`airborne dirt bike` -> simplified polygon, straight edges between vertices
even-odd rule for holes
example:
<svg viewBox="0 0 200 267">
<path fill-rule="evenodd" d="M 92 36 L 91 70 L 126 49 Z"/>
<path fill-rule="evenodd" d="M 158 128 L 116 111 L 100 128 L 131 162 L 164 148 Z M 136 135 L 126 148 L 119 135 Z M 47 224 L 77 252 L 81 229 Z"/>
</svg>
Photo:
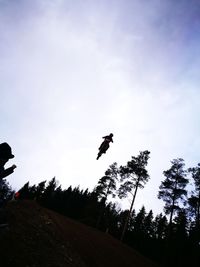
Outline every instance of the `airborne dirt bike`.
<svg viewBox="0 0 200 267">
<path fill-rule="evenodd" d="M 109 147 L 109 142 L 105 140 L 101 145 L 99 148 L 99 151 L 97 156 L 97 160 L 100 158 L 103 153 L 107 153 L 106 152 Z"/>
</svg>

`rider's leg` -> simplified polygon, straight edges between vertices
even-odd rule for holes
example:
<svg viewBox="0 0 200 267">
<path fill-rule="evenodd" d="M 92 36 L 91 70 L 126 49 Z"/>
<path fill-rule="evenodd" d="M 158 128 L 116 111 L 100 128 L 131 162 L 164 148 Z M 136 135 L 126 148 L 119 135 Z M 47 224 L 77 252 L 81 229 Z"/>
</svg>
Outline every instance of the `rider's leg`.
<svg viewBox="0 0 200 267">
<path fill-rule="evenodd" d="M 103 141 L 100 146 L 99 149 L 100 151 L 104 145 L 104 142 L 106 141 Z"/>
</svg>

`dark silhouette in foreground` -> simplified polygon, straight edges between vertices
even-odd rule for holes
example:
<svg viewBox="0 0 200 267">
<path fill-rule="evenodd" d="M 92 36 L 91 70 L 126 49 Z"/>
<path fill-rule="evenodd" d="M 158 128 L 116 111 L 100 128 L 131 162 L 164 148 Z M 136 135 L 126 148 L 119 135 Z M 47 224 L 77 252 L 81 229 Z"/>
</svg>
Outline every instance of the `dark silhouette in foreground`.
<svg viewBox="0 0 200 267">
<path fill-rule="evenodd" d="M 109 147 L 109 143 L 112 142 L 113 142 L 113 134 L 111 133 L 110 135 L 102 137 L 104 140 L 101 145 L 100 144 L 99 151 L 97 156 L 97 160 L 100 158 L 103 153 L 107 153 L 105 152 L 107 151 Z"/>
<path fill-rule="evenodd" d="M 7 143 L 1 143 L 0 146 L 0 180 L 1 180 L 9 175 L 14 172 L 14 170 L 16 167 L 16 165 L 12 165 L 12 166 L 6 169 L 4 168 L 5 164 L 9 161 L 7 160 L 14 158 L 14 154 L 13 156 L 11 148 Z"/>
<path fill-rule="evenodd" d="M 12 153 L 11 147 L 6 143 L 1 143 L 0 146 L 0 207 L 2 206 L 5 198 L 5 191 L 4 193 L 5 181 L 2 179 L 13 173 L 15 168 L 16 168 L 16 165 L 12 165 L 12 166 L 6 169 L 5 170 L 5 165 L 9 160 L 10 159 L 14 158 L 14 156 Z"/>
<path fill-rule="evenodd" d="M 10 159 L 14 158 L 14 156 L 12 153 L 11 147 L 6 143 L 1 143 L 0 146 L 0 228 L 4 228 L 8 226 L 7 221 L 6 214 L 4 208 L 6 202 L 10 193 L 10 191 L 7 183 L 4 179 L 4 178 L 13 173 L 15 168 L 16 168 L 16 165 L 12 165 L 12 166 L 6 169 L 5 170 L 5 165 L 9 160 Z"/>
<path fill-rule="evenodd" d="M 0 256 L 1 266 L 5 267 L 18 266 L 23 267 L 27 266 L 48 267 L 92 267 L 96 266 L 101 267 L 156 267 L 155 263 L 143 256 L 135 250 L 122 243 L 108 234 L 99 231 L 91 227 L 82 224 L 43 207 L 39 205 L 34 201 L 23 201 L 8 202 L 7 209 L 10 220 L 9 222 L 10 228 L 1 240 L 0 245 Z"/>
</svg>

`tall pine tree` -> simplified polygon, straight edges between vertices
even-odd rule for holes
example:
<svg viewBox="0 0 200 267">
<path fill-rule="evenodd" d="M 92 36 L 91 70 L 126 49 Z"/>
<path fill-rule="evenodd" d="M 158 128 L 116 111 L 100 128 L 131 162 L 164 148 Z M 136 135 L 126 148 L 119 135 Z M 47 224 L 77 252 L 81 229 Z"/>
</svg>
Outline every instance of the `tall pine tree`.
<svg viewBox="0 0 200 267">
<path fill-rule="evenodd" d="M 169 222 L 169 237 L 171 234 L 172 222 L 174 213 L 180 210 L 180 200 L 184 200 L 184 196 L 186 196 L 187 192 L 185 188 L 189 181 L 188 180 L 186 176 L 186 170 L 184 169 L 185 163 L 184 165 L 184 160 L 180 158 L 171 161 L 172 164 L 171 168 L 166 171 L 162 172 L 166 178 L 161 184 L 159 188 L 158 198 L 164 200 L 165 204 L 164 208 L 165 214 L 170 215 Z"/>
<path fill-rule="evenodd" d="M 136 157 L 132 156 L 132 160 L 128 162 L 126 166 L 122 166 L 120 167 L 120 171 L 121 181 L 122 183 L 119 189 L 119 197 L 121 198 L 126 197 L 129 193 L 133 196 L 132 200 L 131 205 L 128 213 L 122 233 L 121 238 L 122 241 L 127 228 L 127 227 L 131 212 L 132 212 L 133 207 L 137 192 L 138 188 L 144 188 L 144 184 L 146 184 L 149 179 L 149 175 L 147 169 L 146 171 L 146 167 L 148 162 L 150 152 L 146 150 L 147 151 L 140 152 L 140 154 Z"/>
<path fill-rule="evenodd" d="M 189 203 L 191 207 L 195 210 L 195 217 L 196 227 L 199 232 L 200 230 L 200 162 L 197 167 L 191 168 L 188 169 L 191 174 L 194 181 L 195 191 L 194 190 L 193 194 L 189 200 Z"/>
</svg>

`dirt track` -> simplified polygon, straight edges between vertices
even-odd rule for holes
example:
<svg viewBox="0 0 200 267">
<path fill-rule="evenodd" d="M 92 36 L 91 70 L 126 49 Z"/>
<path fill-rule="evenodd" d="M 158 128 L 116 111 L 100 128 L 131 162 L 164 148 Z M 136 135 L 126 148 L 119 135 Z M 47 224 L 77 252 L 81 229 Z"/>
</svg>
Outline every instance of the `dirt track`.
<svg viewBox="0 0 200 267">
<path fill-rule="evenodd" d="M 155 267 L 158 266 L 132 249 L 107 234 L 101 232 L 60 215 L 54 212 L 39 206 L 36 202 L 30 201 L 11 202 L 7 207 L 8 216 L 10 228 L 1 238 L 0 249 L 1 267 L 59 267 L 69 266 L 72 267 Z"/>
</svg>

